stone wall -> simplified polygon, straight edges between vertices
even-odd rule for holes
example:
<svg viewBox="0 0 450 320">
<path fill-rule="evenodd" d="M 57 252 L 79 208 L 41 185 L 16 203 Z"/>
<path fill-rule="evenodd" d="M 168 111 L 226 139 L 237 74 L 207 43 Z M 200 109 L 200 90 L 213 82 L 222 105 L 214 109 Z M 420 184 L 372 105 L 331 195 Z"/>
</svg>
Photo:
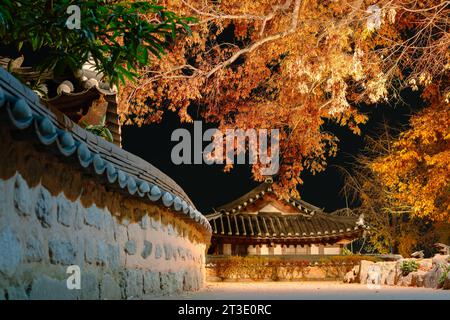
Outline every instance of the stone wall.
<svg viewBox="0 0 450 320">
<path fill-rule="evenodd" d="M 0 123 L 0 299 L 138 299 L 187 290 L 197 290 L 203 285 L 205 276 L 204 262 L 206 247 L 209 241 L 208 235 L 195 223 L 162 206 L 121 193 L 89 174 L 68 158 L 63 158 L 22 136 L 21 132 L 11 132 L 4 122 Z M 66 274 L 67 266 L 78 265 L 81 272 L 81 289 L 68 290 L 66 282 L 70 274 Z"/>
</svg>

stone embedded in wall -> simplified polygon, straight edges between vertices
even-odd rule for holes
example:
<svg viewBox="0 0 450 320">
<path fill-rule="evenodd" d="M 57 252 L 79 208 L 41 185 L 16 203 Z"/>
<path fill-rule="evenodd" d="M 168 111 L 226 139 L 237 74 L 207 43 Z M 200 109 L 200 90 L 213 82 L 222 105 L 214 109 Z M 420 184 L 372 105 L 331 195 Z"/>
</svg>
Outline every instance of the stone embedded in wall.
<svg viewBox="0 0 450 320">
<path fill-rule="evenodd" d="M 169 293 L 175 293 L 179 292 L 183 290 L 183 273 L 181 272 L 161 272 L 160 275 L 160 282 L 161 288 L 164 292 Z"/>
<path fill-rule="evenodd" d="M 76 230 L 80 230 L 83 228 L 85 219 L 86 210 L 81 204 L 77 202 L 75 205 L 75 213 L 74 226 Z"/>
<path fill-rule="evenodd" d="M 136 254 L 136 241 L 132 240 L 126 241 L 124 249 L 127 254 L 132 255 Z"/>
<path fill-rule="evenodd" d="M 114 233 L 115 233 L 115 237 L 114 237 L 117 242 L 121 244 L 125 244 L 129 239 L 128 238 L 128 231 L 127 227 L 122 224 L 117 224 L 119 223 L 115 224 Z"/>
<path fill-rule="evenodd" d="M 108 266 L 111 270 L 115 271 L 116 270 L 120 267 L 120 252 L 119 245 L 117 244 L 108 244 L 107 248 L 108 252 Z"/>
<path fill-rule="evenodd" d="M 75 263 L 76 253 L 73 245 L 71 241 L 65 240 L 50 240 L 49 243 L 49 250 L 50 262 L 54 264 L 70 265 Z"/>
<path fill-rule="evenodd" d="M 183 286 L 183 290 L 190 291 L 199 289 L 199 280 L 198 273 L 194 270 L 188 270 L 188 271 L 184 273 Z"/>
<path fill-rule="evenodd" d="M 99 240 L 97 243 L 97 263 L 100 265 L 107 265 L 108 261 L 108 250 L 106 245 L 104 241 L 103 240 Z"/>
<path fill-rule="evenodd" d="M 113 241 L 115 238 L 115 234 L 116 224 L 114 220 L 114 219 L 109 212 L 105 212 L 104 214 L 103 212 L 103 217 L 104 231 L 107 239 L 111 241 Z"/>
<path fill-rule="evenodd" d="M 171 245 L 167 243 L 166 242 L 163 246 L 164 248 L 164 252 L 165 258 L 166 260 L 170 260 L 173 256 L 173 249 Z"/>
<path fill-rule="evenodd" d="M 186 259 L 185 251 L 182 247 L 178 247 L 178 256 L 179 256 L 181 260 L 185 261 Z"/>
<path fill-rule="evenodd" d="M 141 228 L 145 230 L 148 229 L 148 228 L 150 224 L 150 219 L 148 215 L 146 213 L 142 218 L 140 222 L 140 224 Z"/>
<path fill-rule="evenodd" d="M 42 187 L 40 187 L 39 190 L 35 208 L 35 212 L 37 217 L 41 223 L 42 227 L 48 228 L 52 226 L 52 211 L 53 199 L 49 191 Z"/>
<path fill-rule="evenodd" d="M 7 276 L 11 276 L 15 273 L 16 269 L 22 261 L 22 254 L 23 250 L 19 238 L 16 233 L 12 230 L 10 226 L 5 226 L 0 232 L 0 272 Z"/>
<path fill-rule="evenodd" d="M 204 279 L 205 270 L 204 265 L 200 266 L 197 266 L 197 272 L 195 273 L 197 276 L 197 280 L 198 286 L 197 290 L 204 286 L 204 282 L 205 278 Z"/>
<path fill-rule="evenodd" d="M 172 247 L 173 257 L 173 258 L 175 261 L 178 260 L 178 249 L 176 247 Z"/>
<path fill-rule="evenodd" d="M 27 262 L 39 262 L 43 260 L 44 256 L 44 247 L 42 241 L 34 234 L 28 234 L 25 243 L 25 258 Z"/>
<path fill-rule="evenodd" d="M 150 256 L 152 252 L 152 243 L 149 241 L 148 240 L 144 240 L 144 245 L 141 255 L 145 260 L 148 256 Z"/>
<path fill-rule="evenodd" d="M 159 226 L 160 224 L 159 219 L 156 219 L 152 217 L 150 220 L 152 228 L 155 230 L 159 230 Z"/>
<path fill-rule="evenodd" d="M 156 244 L 155 249 L 155 257 L 156 259 L 160 259 L 162 256 L 162 248 L 160 244 Z"/>
<path fill-rule="evenodd" d="M 123 272 L 125 295 L 128 299 L 137 299 L 142 297 L 143 293 L 143 274 L 142 270 L 134 269 L 130 269 Z"/>
<path fill-rule="evenodd" d="M 66 280 L 57 280 L 49 277 L 45 275 L 39 276 L 32 282 L 30 294 L 30 300 L 73 300 L 77 299 L 80 290 L 68 290 L 67 287 Z"/>
<path fill-rule="evenodd" d="M 120 286 L 118 282 L 111 276 L 107 274 L 105 275 L 104 275 L 102 280 L 100 284 L 100 297 L 101 299 L 112 300 L 118 300 L 122 298 L 122 291 Z"/>
<path fill-rule="evenodd" d="M 81 299 L 86 300 L 96 300 L 100 298 L 100 294 L 99 281 L 97 275 L 90 273 L 83 273 L 81 277 Z"/>
<path fill-rule="evenodd" d="M 146 294 L 155 293 L 159 293 L 161 289 L 160 280 L 160 276 L 159 272 L 149 271 L 145 271 L 143 277 L 143 285 L 144 291 Z"/>
<path fill-rule="evenodd" d="M 14 205 L 17 211 L 20 215 L 27 216 L 31 215 L 32 211 L 32 198 L 31 193 L 26 182 L 19 173 L 17 175 L 14 190 Z"/>
<path fill-rule="evenodd" d="M 174 226 L 173 228 L 172 224 L 168 224 L 167 229 L 167 233 L 170 235 L 174 235 L 175 231 L 174 233 Z"/>
<path fill-rule="evenodd" d="M 94 205 L 86 209 L 85 222 L 86 224 L 94 227 L 98 229 L 99 231 L 102 227 L 103 221 L 103 215 L 99 208 L 95 205 Z"/>
<path fill-rule="evenodd" d="M 23 287 L 15 287 L 11 286 L 13 287 L 8 287 L 6 290 L 6 298 L 9 300 L 27 300 L 28 298 L 28 297 Z"/>
<path fill-rule="evenodd" d="M 91 238 L 86 238 L 84 247 L 85 251 L 84 257 L 86 262 L 93 264 L 96 262 L 96 253 L 95 240 Z"/>
<path fill-rule="evenodd" d="M 70 202 L 62 196 L 59 196 L 56 201 L 57 205 L 57 218 L 58 222 L 65 226 L 69 227 L 72 226 L 73 220 L 73 210 Z"/>
</svg>

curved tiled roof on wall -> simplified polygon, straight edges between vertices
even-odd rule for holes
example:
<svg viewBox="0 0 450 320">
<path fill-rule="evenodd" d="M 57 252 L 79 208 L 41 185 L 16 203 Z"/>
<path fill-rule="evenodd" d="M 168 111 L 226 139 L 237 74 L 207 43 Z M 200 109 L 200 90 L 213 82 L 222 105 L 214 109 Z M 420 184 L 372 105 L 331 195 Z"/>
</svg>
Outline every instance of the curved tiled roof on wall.
<svg viewBox="0 0 450 320">
<path fill-rule="evenodd" d="M 6 71 L 0 67 L 0 116 L 8 119 L 13 126 L 20 130 L 32 129 L 38 140 L 44 145 L 54 147 L 61 155 L 75 159 L 83 169 L 92 171 L 95 175 L 106 177 L 105 182 L 117 186 L 117 188 L 128 195 L 146 199 L 153 202 L 160 202 L 165 206 L 188 217 L 210 232 L 211 227 L 207 220 L 195 207 L 192 202 L 182 189 L 173 180 L 156 168 L 142 159 L 95 135 L 83 129 L 73 122 L 66 116 L 56 110 L 50 110 L 41 104 L 38 96 Z"/>
<path fill-rule="evenodd" d="M 261 184 L 240 198 L 218 208 L 219 211 L 206 216 L 212 225 L 213 238 L 231 238 L 235 240 L 288 241 L 309 242 L 324 241 L 333 242 L 345 238 L 357 238 L 365 227 L 362 218 L 351 216 L 338 216 L 325 213 L 319 208 L 299 199 L 287 199 L 279 197 L 272 188 L 271 182 Z M 296 212 L 283 215 L 279 212 L 245 212 L 248 206 L 254 205 L 268 194 L 273 194 L 283 203 L 293 208 Z"/>
</svg>

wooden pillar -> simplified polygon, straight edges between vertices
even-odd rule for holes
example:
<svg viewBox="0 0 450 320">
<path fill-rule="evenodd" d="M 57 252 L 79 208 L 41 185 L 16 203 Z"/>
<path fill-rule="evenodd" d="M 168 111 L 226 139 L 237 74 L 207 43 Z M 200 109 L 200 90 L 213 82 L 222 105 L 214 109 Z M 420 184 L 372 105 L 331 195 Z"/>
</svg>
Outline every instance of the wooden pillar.
<svg viewBox="0 0 450 320">
<path fill-rule="evenodd" d="M 224 243 L 223 246 L 223 255 L 231 255 L 232 253 L 232 247 L 230 243 Z"/>
<path fill-rule="evenodd" d="M 323 244 L 319 244 L 319 254 L 322 255 L 324 254 L 324 245 Z"/>
</svg>

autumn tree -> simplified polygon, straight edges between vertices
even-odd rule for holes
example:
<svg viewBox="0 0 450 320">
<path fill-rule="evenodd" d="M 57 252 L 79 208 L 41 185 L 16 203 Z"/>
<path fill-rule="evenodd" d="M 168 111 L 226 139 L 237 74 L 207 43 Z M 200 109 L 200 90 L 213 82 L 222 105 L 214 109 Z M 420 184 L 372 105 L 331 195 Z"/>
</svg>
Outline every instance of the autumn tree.
<svg viewBox="0 0 450 320">
<path fill-rule="evenodd" d="M 407 258 L 415 250 L 425 250 L 428 254 L 432 252 L 432 245 L 438 238 L 432 219 L 428 217 L 419 217 L 414 214 L 414 207 L 408 202 L 398 198 L 393 187 L 385 183 L 383 176 L 377 171 L 373 169 L 373 165 L 379 161 L 395 154 L 396 144 L 394 136 L 397 133 L 384 122 L 378 133 L 373 136 L 366 137 L 367 143 L 365 149 L 356 159 L 351 171 L 341 168 L 345 179 L 343 191 L 349 198 L 352 210 L 348 211 L 355 215 L 363 215 L 366 223 L 369 227 L 366 233 L 366 246 L 379 253 L 399 253 Z"/>
<path fill-rule="evenodd" d="M 392 148 L 388 154 L 378 158 L 371 163 L 371 168 L 380 178 L 381 183 L 390 190 L 390 196 L 395 204 L 401 203 L 408 206 L 411 217 L 427 218 L 436 221 L 450 222 L 450 110 L 449 105 L 450 91 L 444 96 L 440 95 L 441 90 L 437 84 L 429 84 L 423 94 L 428 100 L 429 106 L 411 118 L 409 129 L 401 133 L 399 138 L 392 144 Z M 440 85 L 449 89 L 447 80 L 442 78 Z"/>
<path fill-rule="evenodd" d="M 229 128 L 276 128 L 280 130 L 280 167 L 278 185 L 283 191 L 296 192 L 296 186 L 302 182 L 300 175 L 303 170 L 320 171 L 326 167 L 326 157 L 334 155 L 337 149 L 337 137 L 323 129 L 324 123 L 331 121 L 347 126 L 357 135 L 360 131 L 359 126 L 368 118 L 357 109 L 361 102 L 372 104 L 386 100 L 389 93 L 395 93 L 417 77 L 425 78 L 429 81 L 440 75 L 448 63 L 448 53 L 445 49 L 448 44 L 448 1 L 416 1 L 396 0 L 366 1 L 360 0 L 338 1 L 300 0 L 260 1 L 237 0 L 221 1 L 167 0 L 160 2 L 176 14 L 196 17 L 198 22 L 190 24 L 192 35 L 180 38 L 172 43 L 170 52 L 158 63 L 140 70 L 141 76 L 136 83 L 130 83 L 121 89 L 121 103 L 122 119 L 125 123 L 141 125 L 160 121 L 165 110 L 177 111 L 182 121 L 192 121 L 192 114 L 199 114 L 205 121 L 214 122 L 222 130 Z M 264 179 L 259 170 L 261 164 L 254 164 L 253 173 L 255 180 Z"/>
</svg>

